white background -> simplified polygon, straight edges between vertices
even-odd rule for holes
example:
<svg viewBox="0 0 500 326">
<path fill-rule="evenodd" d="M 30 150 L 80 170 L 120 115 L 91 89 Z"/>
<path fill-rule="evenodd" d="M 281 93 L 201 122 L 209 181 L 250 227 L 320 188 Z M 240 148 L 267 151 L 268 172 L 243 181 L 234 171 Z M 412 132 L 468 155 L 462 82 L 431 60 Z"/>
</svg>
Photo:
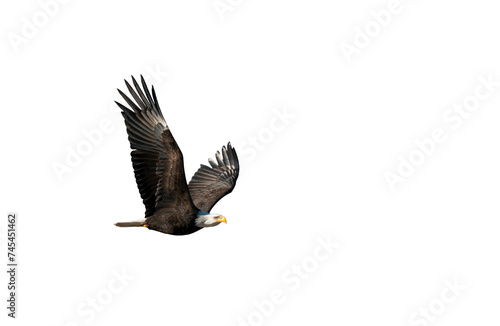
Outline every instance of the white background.
<svg viewBox="0 0 500 326">
<path fill-rule="evenodd" d="M 371 12 L 385 10 L 391 1 L 229 1 L 232 10 L 220 15 L 211 1 L 67 1 L 52 15 L 36 33 L 17 46 L 10 40 L 23 36 L 23 26 L 43 10 L 36 0 L 13 2 L 3 1 L 0 10 L 2 116 L 0 120 L 2 150 L 1 171 L 1 253 L 6 256 L 6 213 L 18 211 L 19 308 L 17 321 L 6 317 L 6 272 L 1 276 L 2 324 L 11 325 L 238 325 L 240 318 L 258 325 L 492 325 L 500 323 L 498 312 L 500 283 L 499 244 L 500 89 L 499 85 L 458 128 L 442 117 L 449 110 L 474 96 L 482 78 L 500 82 L 500 48 L 498 7 L 493 1 L 402 1 L 388 23 L 377 32 Z M 148 82 L 154 84 L 165 116 L 184 153 L 187 178 L 229 140 L 240 153 L 241 173 L 235 190 L 213 209 L 227 217 L 229 223 L 180 238 L 144 229 L 117 229 L 113 223 L 143 218 L 144 210 L 134 179 L 124 122 L 112 101 L 120 99 L 116 90 L 130 74 L 149 76 Z M 444 131 L 446 138 L 392 191 L 384 174 L 398 173 L 399 157 L 407 158 L 418 148 L 414 141 L 430 138 L 436 127 Z M 53 165 L 67 165 L 67 153 L 86 141 L 85 132 L 98 129 L 103 120 L 112 127 L 81 161 L 58 178 Z M 340 44 L 352 44 L 367 24 L 375 28 L 368 44 L 346 59 Z M 311 268 L 318 238 L 341 245 L 315 268 Z M 294 289 L 282 277 L 305 260 L 309 264 L 307 278 Z M 91 318 L 76 311 L 89 298 L 100 296 L 107 303 Z M 268 300 L 278 290 L 286 297 L 264 318 L 253 303 Z M 123 270 L 134 279 L 108 299 L 108 284 Z M 467 287 L 449 304 L 440 299 L 448 281 Z M 430 306 L 440 311 L 431 323 L 417 313 Z M 274 117 L 286 107 L 291 116 L 286 124 Z M 258 150 L 248 142 L 254 136 L 260 143 Z M 154 70 L 161 71 L 160 77 L 150 76 Z"/>
</svg>

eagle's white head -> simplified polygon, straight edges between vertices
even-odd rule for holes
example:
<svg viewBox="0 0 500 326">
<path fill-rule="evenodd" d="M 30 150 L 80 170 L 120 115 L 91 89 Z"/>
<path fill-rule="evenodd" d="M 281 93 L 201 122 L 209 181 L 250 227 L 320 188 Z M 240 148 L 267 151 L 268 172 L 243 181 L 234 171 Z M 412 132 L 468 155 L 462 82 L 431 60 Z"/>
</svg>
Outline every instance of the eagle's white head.
<svg viewBox="0 0 500 326">
<path fill-rule="evenodd" d="M 219 225 L 222 222 L 227 223 L 227 221 L 225 217 L 220 214 L 213 213 L 209 213 L 205 211 L 200 211 L 197 215 L 197 217 L 195 221 L 196 226 L 202 228 L 207 227 L 211 227 Z"/>
</svg>

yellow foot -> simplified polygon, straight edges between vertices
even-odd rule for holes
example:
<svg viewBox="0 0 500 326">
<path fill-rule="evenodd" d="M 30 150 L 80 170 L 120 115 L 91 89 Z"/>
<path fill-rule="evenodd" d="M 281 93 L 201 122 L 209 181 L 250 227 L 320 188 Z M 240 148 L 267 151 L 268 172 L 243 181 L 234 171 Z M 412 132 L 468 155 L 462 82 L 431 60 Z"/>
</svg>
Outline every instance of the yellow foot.
<svg viewBox="0 0 500 326">
<path fill-rule="evenodd" d="M 149 227 L 149 225 L 148 224 L 144 224 L 143 227 Z"/>
</svg>

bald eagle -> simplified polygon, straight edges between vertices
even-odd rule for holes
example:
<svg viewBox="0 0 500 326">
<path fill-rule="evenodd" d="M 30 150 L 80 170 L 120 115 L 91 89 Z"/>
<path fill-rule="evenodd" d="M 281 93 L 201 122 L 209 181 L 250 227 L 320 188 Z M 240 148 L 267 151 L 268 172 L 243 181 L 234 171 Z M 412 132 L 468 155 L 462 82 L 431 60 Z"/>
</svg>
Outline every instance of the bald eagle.
<svg viewBox="0 0 500 326">
<path fill-rule="evenodd" d="M 142 90 L 132 75 L 132 80 L 135 90 L 125 79 L 125 84 L 134 101 L 118 89 L 118 91 L 130 108 L 115 101 L 122 111 L 132 151 L 131 155 L 135 176 L 139 191 L 146 209 L 144 219 L 138 221 L 115 223 L 120 227 L 146 227 L 152 230 L 174 235 L 185 235 L 193 233 L 203 228 L 216 226 L 222 222 L 227 223 L 226 218 L 220 214 L 210 213 L 211 209 L 221 198 L 230 193 L 234 189 L 239 173 L 239 161 L 235 150 L 230 143 L 215 154 L 216 160 L 208 159 L 210 166 L 202 165 L 194 175 L 188 185 L 186 180 L 182 153 L 164 119 L 153 86 L 151 94 L 143 77 L 141 75 Z"/>
</svg>

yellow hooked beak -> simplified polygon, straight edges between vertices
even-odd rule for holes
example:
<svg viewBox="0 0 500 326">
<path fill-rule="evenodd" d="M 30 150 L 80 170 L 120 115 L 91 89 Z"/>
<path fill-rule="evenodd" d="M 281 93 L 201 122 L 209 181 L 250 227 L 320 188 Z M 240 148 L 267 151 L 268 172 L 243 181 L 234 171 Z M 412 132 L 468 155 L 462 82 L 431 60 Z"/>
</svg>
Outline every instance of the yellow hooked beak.
<svg viewBox="0 0 500 326">
<path fill-rule="evenodd" d="M 227 221 L 225 217 L 223 216 L 220 217 L 215 221 L 219 222 L 223 222 L 227 224 Z"/>
</svg>

